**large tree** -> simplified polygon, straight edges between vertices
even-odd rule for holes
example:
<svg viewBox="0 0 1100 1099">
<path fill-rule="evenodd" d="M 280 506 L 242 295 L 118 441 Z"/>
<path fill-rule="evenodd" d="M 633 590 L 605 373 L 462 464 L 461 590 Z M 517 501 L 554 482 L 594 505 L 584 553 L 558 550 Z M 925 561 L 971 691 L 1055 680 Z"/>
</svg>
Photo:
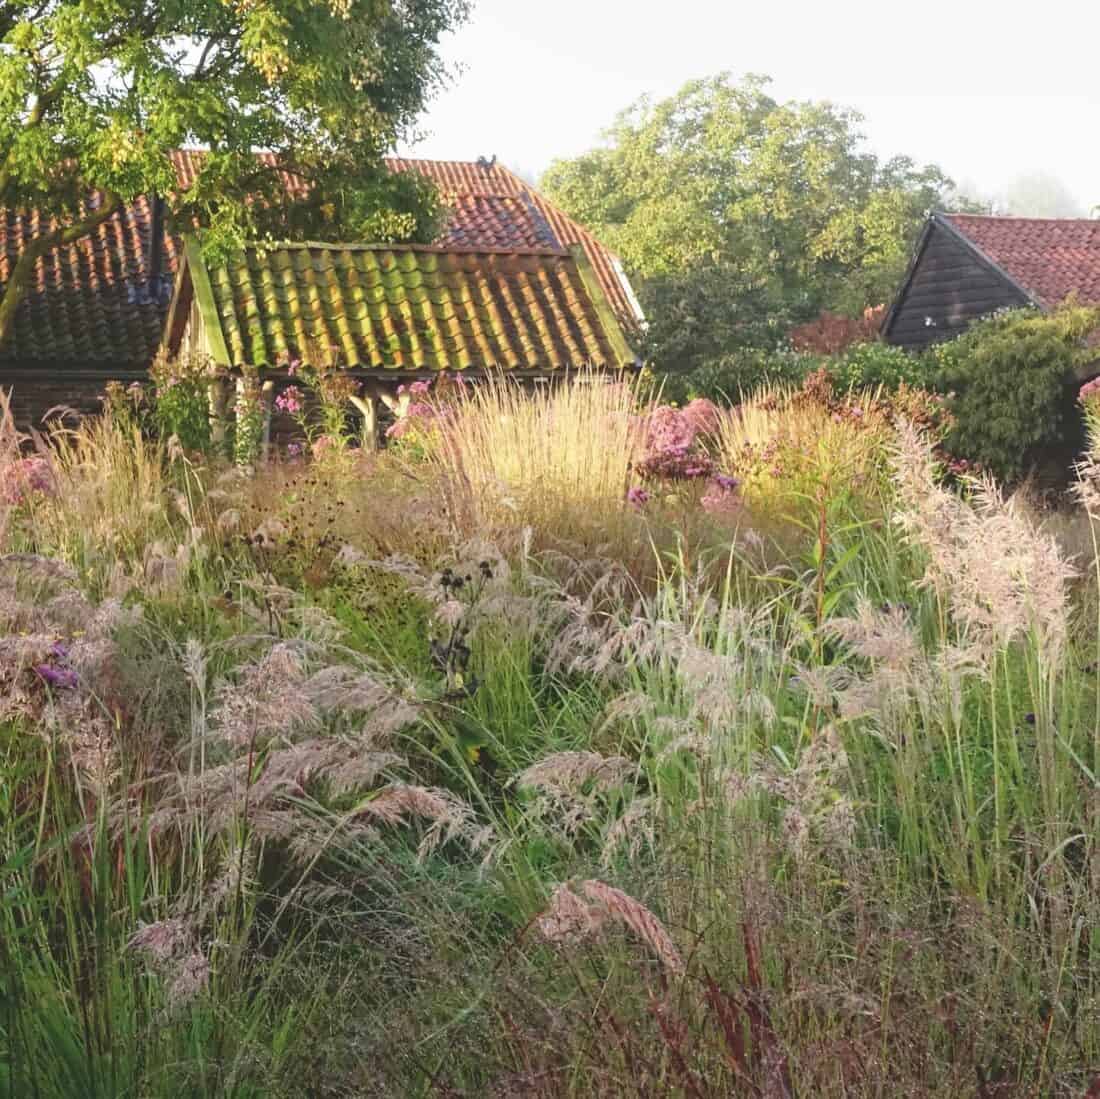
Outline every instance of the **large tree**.
<svg viewBox="0 0 1100 1099">
<path fill-rule="evenodd" d="M 430 234 L 434 194 L 421 180 L 387 173 L 381 157 L 411 125 L 444 74 L 437 48 L 440 35 L 465 17 L 467 0 L 0 0 L 0 207 L 39 212 L 41 229 L 8 274 L 0 299 L 0 342 L 7 336 L 38 259 L 52 248 L 80 240 L 139 194 L 154 192 L 167 196 L 171 212 L 184 223 L 206 226 L 208 247 L 217 250 L 261 235 L 415 239 Z M 200 172 L 184 191 L 179 188 L 168 153 L 187 143 L 207 148 Z M 256 151 L 274 152 L 279 163 L 308 182 L 308 198 L 290 204 L 281 176 Z"/>
<path fill-rule="evenodd" d="M 951 182 L 935 167 L 919 167 L 903 156 L 883 162 L 864 147 L 857 113 L 820 102 L 779 103 L 768 94 L 766 78 L 751 76 L 737 84 L 726 74 L 689 83 L 675 96 L 656 103 L 644 98 L 617 117 L 603 145 L 575 159 L 554 163 L 541 182 L 552 198 L 617 250 L 637 284 L 650 321 L 650 352 L 661 366 L 689 368 L 710 362 L 738 346 L 774 345 L 792 324 L 827 308 L 856 312 L 891 295 L 926 212 L 948 196 Z"/>
</svg>

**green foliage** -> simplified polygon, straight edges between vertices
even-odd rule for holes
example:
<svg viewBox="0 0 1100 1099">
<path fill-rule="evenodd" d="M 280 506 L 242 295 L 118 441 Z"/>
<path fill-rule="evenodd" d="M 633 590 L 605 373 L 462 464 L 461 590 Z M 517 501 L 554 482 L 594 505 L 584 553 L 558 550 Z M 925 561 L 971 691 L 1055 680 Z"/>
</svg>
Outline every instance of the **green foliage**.
<svg viewBox="0 0 1100 1099">
<path fill-rule="evenodd" d="M 606 146 L 551 166 L 541 183 L 549 195 L 616 250 L 639 285 L 639 297 L 651 321 L 647 353 L 658 368 L 690 370 L 744 346 L 774 346 L 791 326 L 827 307 L 850 312 L 889 299 L 903 270 L 913 240 L 929 208 L 944 204 L 950 183 L 936 167 L 919 168 L 903 156 L 882 162 L 862 146 L 858 114 L 822 102 L 780 103 L 767 94 L 767 80 L 751 76 L 737 84 L 726 74 L 689 83 L 677 95 L 656 103 L 644 98 L 622 113 L 608 131 Z"/>
<path fill-rule="evenodd" d="M 818 363 L 826 368 L 839 388 L 881 388 L 892 391 L 904 383 L 911 387 L 932 388 L 936 377 L 936 365 L 924 357 L 913 355 L 902 349 L 878 341 L 853 345 L 838 355 L 820 359 Z"/>
<path fill-rule="evenodd" d="M 466 17 L 466 0 L 409 0 L 399 6 L 359 0 L 335 4 L 317 0 L 261 0 L 256 4 L 205 0 L 99 3 L 95 0 L 15 0 L 0 9 L 0 200 L 6 208 L 34 207 L 57 219 L 58 227 L 37 240 L 26 270 L 14 271 L 0 313 L 1 339 L 36 258 L 51 247 L 79 240 L 123 203 L 151 190 L 170 197 L 172 212 L 182 223 L 206 226 L 208 247 L 216 252 L 268 233 L 292 237 L 345 235 L 355 239 L 426 239 L 431 233 L 439 205 L 425 180 L 388 173 L 381 156 L 411 126 L 443 75 L 437 46 L 441 35 Z M 280 174 L 256 161 L 254 150 L 268 149 L 312 187 L 306 201 L 291 202 Z M 167 154 L 187 144 L 209 149 L 194 180 L 181 188 Z"/>
<path fill-rule="evenodd" d="M 150 371 L 155 388 L 152 410 L 152 425 L 159 437 L 166 440 L 174 436 L 186 450 L 206 452 L 210 447 L 212 439 L 209 386 L 212 378 L 209 360 L 195 356 L 187 358 L 175 359 L 159 358 Z"/>
<path fill-rule="evenodd" d="M 243 375 L 238 384 L 233 425 L 233 456 L 238 465 L 244 467 L 253 465 L 259 457 L 262 443 L 264 416 L 260 383 L 255 371 Z"/>
<path fill-rule="evenodd" d="M 1075 401 L 1074 371 L 1095 358 L 1095 350 L 1085 346 L 1085 339 L 1100 325 L 1100 310 L 1070 303 L 1050 315 L 1027 309 L 1000 313 L 977 323 L 959 339 L 936 346 L 929 355 L 938 369 L 939 386 L 950 395 L 949 406 L 957 421 L 945 444 L 952 454 L 976 462 L 1002 480 L 1015 480 L 1045 465 L 1054 465 L 1063 480 L 1070 461 L 1083 442 L 1081 417 Z"/>
<path fill-rule="evenodd" d="M 771 350 L 760 348 L 739 348 L 688 373 L 672 372 L 658 376 L 664 398 L 679 404 L 701 396 L 719 403 L 737 403 L 740 398 L 768 387 L 796 387 L 817 370 L 825 368 L 838 390 L 883 389 L 894 392 L 901 384 L 924 389 L 933 389 L 939 367 L 934 361 L 879 342 L 855 344 L 838 355 L 822 355 L 795 351 L 787 347 Z"/>
</svg>

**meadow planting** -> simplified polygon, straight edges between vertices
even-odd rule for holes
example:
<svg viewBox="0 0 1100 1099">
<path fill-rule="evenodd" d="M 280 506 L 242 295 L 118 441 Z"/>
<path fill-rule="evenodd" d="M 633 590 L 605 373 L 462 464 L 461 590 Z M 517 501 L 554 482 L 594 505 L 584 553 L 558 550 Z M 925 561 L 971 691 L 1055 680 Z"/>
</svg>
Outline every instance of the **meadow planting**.
<svg viewBox="0 0 1100 1099">
<path fill-rule="evenodd" d="M 301 440 L 259 462 L 239 438 L 214 443 L 182 397 L 160 409 L 175 430 L 152 431 L 137 394 L 115 393 L 103 416 L 26 438 L 0 406 L 0 1097 L 182 1097 L 937 1097 L 1097 1099 L 1100 1094 L 1100 450 L 1100 435 L 1077 469 L 1068 502 L 1043 509 L 948 457 L 951 412 L 920 389 L 844 391 L 819 370 L 796 387 L 763 389 L 727 409 L 700 398 L 676 408 L 638 383 L 590 377 L 532 392 L 507 381 L 418 383 L 401 396 L 387 446 L 374 454 L 351 446 L 320 388 L 319 413 L 294 386 L 278 409 L 302 420 Z"/>
</svg>

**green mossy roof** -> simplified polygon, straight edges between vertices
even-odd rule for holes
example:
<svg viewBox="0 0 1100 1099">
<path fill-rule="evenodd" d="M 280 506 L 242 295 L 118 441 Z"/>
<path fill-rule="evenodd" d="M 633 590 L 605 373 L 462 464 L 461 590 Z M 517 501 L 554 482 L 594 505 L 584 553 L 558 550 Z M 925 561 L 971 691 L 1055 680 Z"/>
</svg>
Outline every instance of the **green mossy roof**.
<svg viewBox="0 0 1100 1099">
<path fill-rule="evenodd" d="M 216 355 L 232 367 L 273 367 L 293 359 L 363 369 L 411 370 L 478 369 L 550 370 L 582 366 L 619 367 L 634 360 L 583 252 L 452 250 L 412 246 L 302 244 L 246 248 L 234 262 L 206 267 L 208 287 L 199 270 L 192 276 L 205 324 L 215 319 L 221 332 L 208 334 Z M 187 252 L 189 267 L 202 265 L 193 241 Z"/>
</svg>

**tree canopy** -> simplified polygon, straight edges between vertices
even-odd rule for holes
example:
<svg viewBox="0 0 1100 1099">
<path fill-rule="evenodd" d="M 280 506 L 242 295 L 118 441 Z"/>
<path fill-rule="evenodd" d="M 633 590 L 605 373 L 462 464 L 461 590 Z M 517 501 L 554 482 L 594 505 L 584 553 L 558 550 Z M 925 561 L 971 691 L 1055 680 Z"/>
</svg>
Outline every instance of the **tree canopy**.
<svg viewBox="0 0 1100 1099">
<path fill-rule="evenodd" d="M 204 225 L 212 250 L 266 234 L 297 238 L 323 228 L 327 238 L 422 239 L 430 237 L 436 210 L 433 190 L 422 180 L 388 173 L 381 158 L 409 128 L 445 74 L 437 49 L 441 34 L 465 18 L 468 0 L 111 0 L 8 0 L 0 5 L 0 206 L 10 209 L 35 209 L 52 220 L 11 271 L 0 301 L 0 341 L 4 338 L 36 260 L 53 247 L 79 240 L 137 195 L 153 191 L 168 197 L 171 212 L 184 223 Z M 167 153 L 189 143 L 209 150 L 193 183 L 181 192 Z M 290 204 L 280 175 L 254 155 L 264 149 L 310 184 L 307 200 Z"/>
<path fill-rule="evenodd" d="M 688 368 L 702 365 L 736 347 L 774 344 L 790 327 L 826 308 L 855 312 L 890 298 L 904 269 L 912 243 L 928 210 L 946 201 L 952 184 L 936 166 L 919 167 L 905 156 L 882 161 L 864 147 L 858 114 L 825 102 L 780 103 L 767 94 L 768 79 L 752 75 L 738 83 L 726 74 L 689 83 L 678 94 L 657 103 L 645 97 L 618 116 L 601 147 L 551 166 L 541 184 L 552 198 L 614 248 L 638 283 L 642 303 L 650 317 L 650 353 L 660 366 Z"/>
</svg>

